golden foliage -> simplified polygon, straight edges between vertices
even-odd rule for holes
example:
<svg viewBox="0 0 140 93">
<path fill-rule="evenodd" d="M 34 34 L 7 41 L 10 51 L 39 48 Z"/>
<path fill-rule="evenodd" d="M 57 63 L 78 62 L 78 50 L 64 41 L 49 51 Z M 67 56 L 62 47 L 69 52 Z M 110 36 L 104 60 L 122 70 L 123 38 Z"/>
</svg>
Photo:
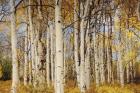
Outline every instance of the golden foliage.
<svg viewBox="0 0 140 93">
<path fill-rule="evenodd" d="M 125 62 L 126 60 L 126 62 L 130 60 L 135 59 L 136 55 L 137 55 L 136 51 L 132 50 L 131 50 L 126 53 L 125 54 L 123 58 Z"/>
<path fill-rule="evenodd" d="M 129 39 L 133 37 L 134 37 L 134 33 L 131 31 L 127 32 L 126 31 L 127 36 Z"/>
</svg>

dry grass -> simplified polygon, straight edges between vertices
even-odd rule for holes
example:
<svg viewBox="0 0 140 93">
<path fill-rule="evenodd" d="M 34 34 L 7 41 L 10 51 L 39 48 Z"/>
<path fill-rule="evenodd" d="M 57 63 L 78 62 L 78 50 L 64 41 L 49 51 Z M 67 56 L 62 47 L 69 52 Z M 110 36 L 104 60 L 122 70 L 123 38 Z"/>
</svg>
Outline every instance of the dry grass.
<svg viewBox="0 0 140 93">
<path fill-rule="evenodd" d="M 86 93 L 140 93 L 140 84 L 129 84 L 122 88 L 118 85 L 104 85 L 99 87 L 95 87 L 94 83 L 93 86 L 92 84 L 89 90 L 88 89 Z M 54 89 L 52 87 L 50 88 L 45 87 L 43 88 L 40 87 L 39 89 L 39 87 L 37 88 L 36 89 L 31 86 L 26 86 L 26 87 L 22 84 L 19 86 L 18 93 L 54 93 Z M 65 87 L 65 93 L 80 93 L 80 91 L 76 86 L 75 88 L 75 83 L 74 81 L 71 81 L 67 82 L 67 83 Z M 9 93 L 10 91 L 11 81 L 0 81 L 0 93 Z"/>
<path fill-rule="evenodd" d="M 11 81 L 9 80 L 7 81 L 0 81 L 0 93 L 10 93 L 11 83 Z"/>
<path fill-rule="evenodd" d="M 75 82 L 71 80 L 67 81 L 65 88 L 65 93 L 80 93 L 80 91 L 76 86 L 76 82 Z"/>
<path fill-rule="evenodd" d="M 22 84 L 21 84 L 18 89 L 18 93 L 54 93 L 54 90 L 51 86 L 50 88 L 44 86 L 47 86 L 45 85 L 43 86 L 45 87 L 39 87 L 39 86 L 35 88 L 32 87 L 34 86 L 25 86 Z"/>
</svg>

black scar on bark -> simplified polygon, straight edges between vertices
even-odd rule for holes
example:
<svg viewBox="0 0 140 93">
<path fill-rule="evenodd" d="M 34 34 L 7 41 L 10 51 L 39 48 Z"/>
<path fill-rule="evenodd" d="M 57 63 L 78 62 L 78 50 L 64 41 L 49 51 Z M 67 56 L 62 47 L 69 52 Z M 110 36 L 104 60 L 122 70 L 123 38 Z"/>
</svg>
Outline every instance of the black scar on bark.
<svg viewBox="0 0 140 93">
<path fill-rule="evenodd" d="M 58 23 L 62 22 L 60 21 L 59 19 Z"/>
</svg>

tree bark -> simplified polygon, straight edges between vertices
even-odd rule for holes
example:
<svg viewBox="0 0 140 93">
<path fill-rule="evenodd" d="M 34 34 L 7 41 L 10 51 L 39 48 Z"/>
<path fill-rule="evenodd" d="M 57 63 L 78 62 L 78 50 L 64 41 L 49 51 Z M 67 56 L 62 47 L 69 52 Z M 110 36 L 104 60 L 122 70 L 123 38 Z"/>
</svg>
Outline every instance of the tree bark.
<svg viewBox="0 0 140 93">
<path fill-rule="evenodd" d="M 80 48 L 80 63 L 81 61 L 80 66 L 80 89 L 82 93 L 85 93 L 86 89 L 86 83 L 85 78 L 86 80 L 84 73 L 85 75 L 85 31 L 86 23 L 85 18 L 89 12 L 89 8 L 90 0 L 87 0 L 85 4 L 85 9 L 83 14 L 82 17 L 80 25 L 80 43 L 81 41 L 80 45 L 81 43 Z M 84 8 L 82 6 L 80 7 Z M 82 5 L 82 1 L 81 4 Z"/>
<path fill-rule="evenodd" d="M 90 55 L 91 57 L 90 52 L 91 48 L 90 43 L 91 45 L 90 38 L 90 31 L 89 22 L 88 25 L 86 35 L 86 43 L 87 47 L 86 51 L 85 64 L 85 69 L 86 83 L 86 88 L 89 89 L 90 85 Z"/>
<path fill-rule="evenodd" d="M 31 5 L 30 7 L 29 5 L 28 10 L 29 24 L 30 37 L 31 41 L 31 62 L 29 64 L 30 70 L 29 75 L 30 73 L 29 80 L 30 85 L 31 84 L 33 80 L 33 78 L 31 78 L 36 76 L 34 76 L 35 70 L 34 72 L 35 68 L 35 61 L 34 48 L 34 37 L 33 32 L 34 34 L 33 30 L 32 17 Z M 30 6 L 31 4 L 31 0 L 29 0 L 28 4 L 29 3 Z"/>
<path fill-rule="evenodd" d="M 18 69 L 19 71 L 18 67 L 17 52 L 17 43 L 16 28 L 16 19 L 15 8 L 15 4 L 14 0 L 10 0 L 11 12 L 11 17 L 10 15 L 11 20 L 10 18 L 11 22 L 11 38 L 12 52 L 12 87 L 11 92 L 13 93 L 17 93 L 17 89 L 19 84 L 19 74 Z"/>
<path fill-rule="evenodd" d="M 55 52 L 54 47 L 54 24 L 52 24 L 54 23 L 50 24 L 50 30 L 51 38 L 50 36 L 51 40 L 51 55 L 50 53 L 51 57 L 51 82 L 54 83 L 54 72 L 55 74 L 54 65 L 54 60 L 55 62 L 54 57 L 54 50 Z"/>
<path fill-rule="evenodd" d="M 78 34 L 79 27 L 78 14 L 78 9 L 77 8 L 78 4 L 78 0 L 74 0 L 74 23 L 75 21 L 74 26 L 74 57 L 76 70 L 77 82 L 79 89 L 80 87 L 80 80 L 79 82 L 80 76 L 80 67 L 79 54 L 78 50 L 79 52 L 79 47 L 78 43 L 79 45 L 78 40 L 79 36 L 78 38 L 79 32 Z"/>
<path fill-rule="evenodd" d="M 25 47 L 24 60 L 25 64 L 24 62 L 24 85 L 26 86 L 28 82 L 28 65 L 29 67 L 28 62 L 28 32 L 26 30 L 25 34 L 26 32 L 25 39 Z"/>
<path fill-rule="evenodd" d="M 97 39 L 99 39 L 99 34 L 98 36 L 96 32 L 94 35 L 94 48 L 95 62 L 95 80 L 96 86 L 99 86 L 100 81 L 99 74 L 99 55 L 98 52 L 99 54 L 98 50 L 100 50 L 98 48 L 99 44 L 97 43 L 99 43 Z"/>
<path fill-rule="evenodd" d="M 47 53 L 46 57 L 47 65 L 47 84 L 49 88 L 50 86 L 50 80 L 51 82 L 50 77 L 50 66 L 51 68 L 50 64 L 51 65 L 50 61 L 51 63 L 50 56 L 50 34 L 51 30 L 50 32 L 50 26 L 48 26 L 47 35 Z M 52 73 L 53 73 L 53 72 L 52 71 Z"/>
<path fill-rule="evenodd" d="M 56 86 L 55 93 L 64 93 L 63 76 L 64 78 L 63 73 L 63 69 L 64 71 L 63 64 L 64 66 L 63 61 L 63 36 L 62 27 L 61 12 L 61 6 L 62 0 L 55 0 L 55 22 L 56 36 L 56 65 L 55 63 L 56 67 L 56 71 L 55 69 L 56 73 L 55 71 L 56 75 L 55 73 L 56 77 L 55 76 L 56 80 L 55 82 L 56 84 L 55 88 Z"/>
</svg>

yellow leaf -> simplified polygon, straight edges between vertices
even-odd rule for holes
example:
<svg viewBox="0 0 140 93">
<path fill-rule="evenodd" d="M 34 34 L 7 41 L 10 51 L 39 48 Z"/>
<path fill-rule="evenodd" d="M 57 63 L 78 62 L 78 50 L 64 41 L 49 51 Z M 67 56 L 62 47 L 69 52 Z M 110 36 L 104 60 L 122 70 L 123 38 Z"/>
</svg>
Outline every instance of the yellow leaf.
<svg viewBox="0 0 140 93">
<path fill-rule="evenodd" d="M 134 35 L 134 33 L 129 31 L 130 32 L 126 32 L 127 36 L 129 39 L 133 37 Z"/>
</svg>

